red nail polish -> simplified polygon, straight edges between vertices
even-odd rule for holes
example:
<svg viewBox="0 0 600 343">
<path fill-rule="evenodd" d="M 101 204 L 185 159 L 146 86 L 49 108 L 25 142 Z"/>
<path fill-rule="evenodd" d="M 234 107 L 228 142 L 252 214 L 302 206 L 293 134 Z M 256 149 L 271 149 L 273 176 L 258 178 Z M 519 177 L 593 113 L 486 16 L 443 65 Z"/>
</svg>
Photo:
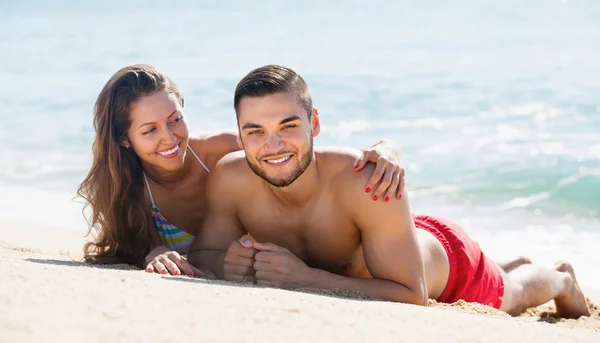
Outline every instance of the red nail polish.
<svg viewBox="0 0 600 343">
<path fill-rule="evenodd" d="M 191 277 L 195 276 L 194 275 L 193 273 L 188 273 L 187 275 Z"/>
<path fill-rule="evenodd" d="M 176 271 L 172 274 L 176 276 L 180 275 L 180 272 L 179 271 Z"/>
<path fill-rule="evenodd" d="M 365 191 L 367 192 L 367 193 L 371 191 L 371 188 L 369 187 L 367 187 Z"/>
<path fill-rule="evenodd" d="M 360 166 L 359 165 L 358 163 L 354 165 L 354 169 L 356 169 Z"/>
<path fill-rule="evenodd" d="M 374 202 L 375 201 L 380 197 L 378 195 L 374 195 L 373 198 Z"/>
<path fill-rule="evenodd" d="M 147 272 L 152 273 L 153 271 L 153 269 L 149 268 L 148 267 Z"/>
<path fill-rule="evenodd" d="M 389 196 L 386 196 L 384 200 L 385 202 L 389 202 L 390 198 Z"/>
<path fill-rule="evenodd" d="M 398 198 L 398 200 L 401 200 L 402 196 L 402 194 L 400 194 Z"/>
<path fill-rule="evenodd" d="M 161 273 L 161 274 L 165 274 L 168 272 L 166 270 L 162 270 Z"/>
</svg>

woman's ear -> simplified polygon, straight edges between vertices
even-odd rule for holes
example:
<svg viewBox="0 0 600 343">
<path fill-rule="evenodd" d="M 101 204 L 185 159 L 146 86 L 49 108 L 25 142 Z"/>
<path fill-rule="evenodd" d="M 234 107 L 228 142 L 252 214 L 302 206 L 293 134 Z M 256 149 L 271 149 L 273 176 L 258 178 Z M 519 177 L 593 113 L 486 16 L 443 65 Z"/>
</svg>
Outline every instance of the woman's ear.
<svg viewBox="0 0 600 343">
<path fill-rule="evenodd" d="M 126 137 L 124 137 L 121 141 L 120 145 L 128 149 L 132 146 L 131 145 L 128 138 Z"/>
</svg>

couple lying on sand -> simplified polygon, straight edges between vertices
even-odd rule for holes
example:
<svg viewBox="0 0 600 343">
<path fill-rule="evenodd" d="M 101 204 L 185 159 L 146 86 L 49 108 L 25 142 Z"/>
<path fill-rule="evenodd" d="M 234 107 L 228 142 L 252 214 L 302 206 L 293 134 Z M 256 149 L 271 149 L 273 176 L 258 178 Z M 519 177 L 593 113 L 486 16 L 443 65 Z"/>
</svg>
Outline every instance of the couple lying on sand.
<svg viewBox="0 0 600 343">
<path fill-rule="evenodd" d="M 221 279 L 285 288 L 307 287 L 352 290 L 380 299 L 420 305 L 425 305 L 429 299 L 450 303 L 461 300 L 488 305 L 514 315 L 554 299 L 559 316 L 574 318 L 590 314 L 585 299 L 569 263 L 560 262 L 552 269 L 534 265 L 525 257 L 498 264 L 486 257 L 460 226 L 444 218 L 410 213 L 408 193 L 403 190 L 404 171 L 400 167 L 399 148 L 387 141 L 361 152 L 350 149 L 313 149 L 313 140 L 320 132 L 319 116 L 305 81 L 290 68 L 272 65 L 253 70 L 237 84 L 234 99 L 239 134 L 221 133 L 190 138 L 183 114 L 184 101 L 177 86 L 166 76 L 151 66 L 137 65 L 123 68 L 109 80 L 96 101 L 94 123 L 96 134 L 92 169 L 78 190 L 92 208 L 91 226 L 96 230 L 96 240 L 85 245 L 86 260 L 95 263 L 126 262 L 144 267 L 150 272 L 203 276 L 206 269 Z"/>
</svg>

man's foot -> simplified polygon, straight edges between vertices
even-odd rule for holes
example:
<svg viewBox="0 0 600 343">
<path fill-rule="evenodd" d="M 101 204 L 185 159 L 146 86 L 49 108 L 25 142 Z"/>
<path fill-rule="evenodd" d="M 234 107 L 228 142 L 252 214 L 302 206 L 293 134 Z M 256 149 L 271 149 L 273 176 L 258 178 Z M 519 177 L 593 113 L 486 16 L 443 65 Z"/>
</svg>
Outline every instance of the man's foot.
<svg viewBox="0 0 600 343">
<path fill-rule="evenodd" d="M 510 260 L 497 262 L 497 265 L 506 273 L 508 273 L 520 266 L 527 264 L 532 264 L 532 262 L 528 257 L 522 256 L 517 257 L 517 258 Z"/>
<path fill-rule="evenodd" d="M 573 268 L 569 262 L 558 262 L 555 266 L 555 270 L 562 272 L 567 274 L 566 283 L 566 289 L 565 294 L 554 299 L 557 309 L 557 315 L 566 318 L 572 318 L 576 319 L 582 316 L 589 316 L 590 314 L 588 306 L 585 297 L 578 284 L 575 276 Z"/>
</svg>

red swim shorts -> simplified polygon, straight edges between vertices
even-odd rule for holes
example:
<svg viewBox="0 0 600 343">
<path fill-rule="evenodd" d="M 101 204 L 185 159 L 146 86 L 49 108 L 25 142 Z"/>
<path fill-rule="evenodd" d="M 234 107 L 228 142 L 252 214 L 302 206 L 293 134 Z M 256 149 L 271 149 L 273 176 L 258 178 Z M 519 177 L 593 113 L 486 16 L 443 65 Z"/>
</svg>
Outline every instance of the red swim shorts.
<svg viewBox="0 0 600 343">
<path fill-rule="evenodd" d="M 445 218 L 423 215 L 413 215 L 415 226 L 431 233 L 442 243 L 448 256 L 450 266 L 448 282 L 444 290 L 437 300 L 438 302 L 451 303 L 461 300 L 483 304 L 499 309 L 501 305 L 504 292 L 504 285 L 501 272 L 496 264 L 484 255 L 478 244 L 469 237 L 459 225 Z"/>
</svg>

